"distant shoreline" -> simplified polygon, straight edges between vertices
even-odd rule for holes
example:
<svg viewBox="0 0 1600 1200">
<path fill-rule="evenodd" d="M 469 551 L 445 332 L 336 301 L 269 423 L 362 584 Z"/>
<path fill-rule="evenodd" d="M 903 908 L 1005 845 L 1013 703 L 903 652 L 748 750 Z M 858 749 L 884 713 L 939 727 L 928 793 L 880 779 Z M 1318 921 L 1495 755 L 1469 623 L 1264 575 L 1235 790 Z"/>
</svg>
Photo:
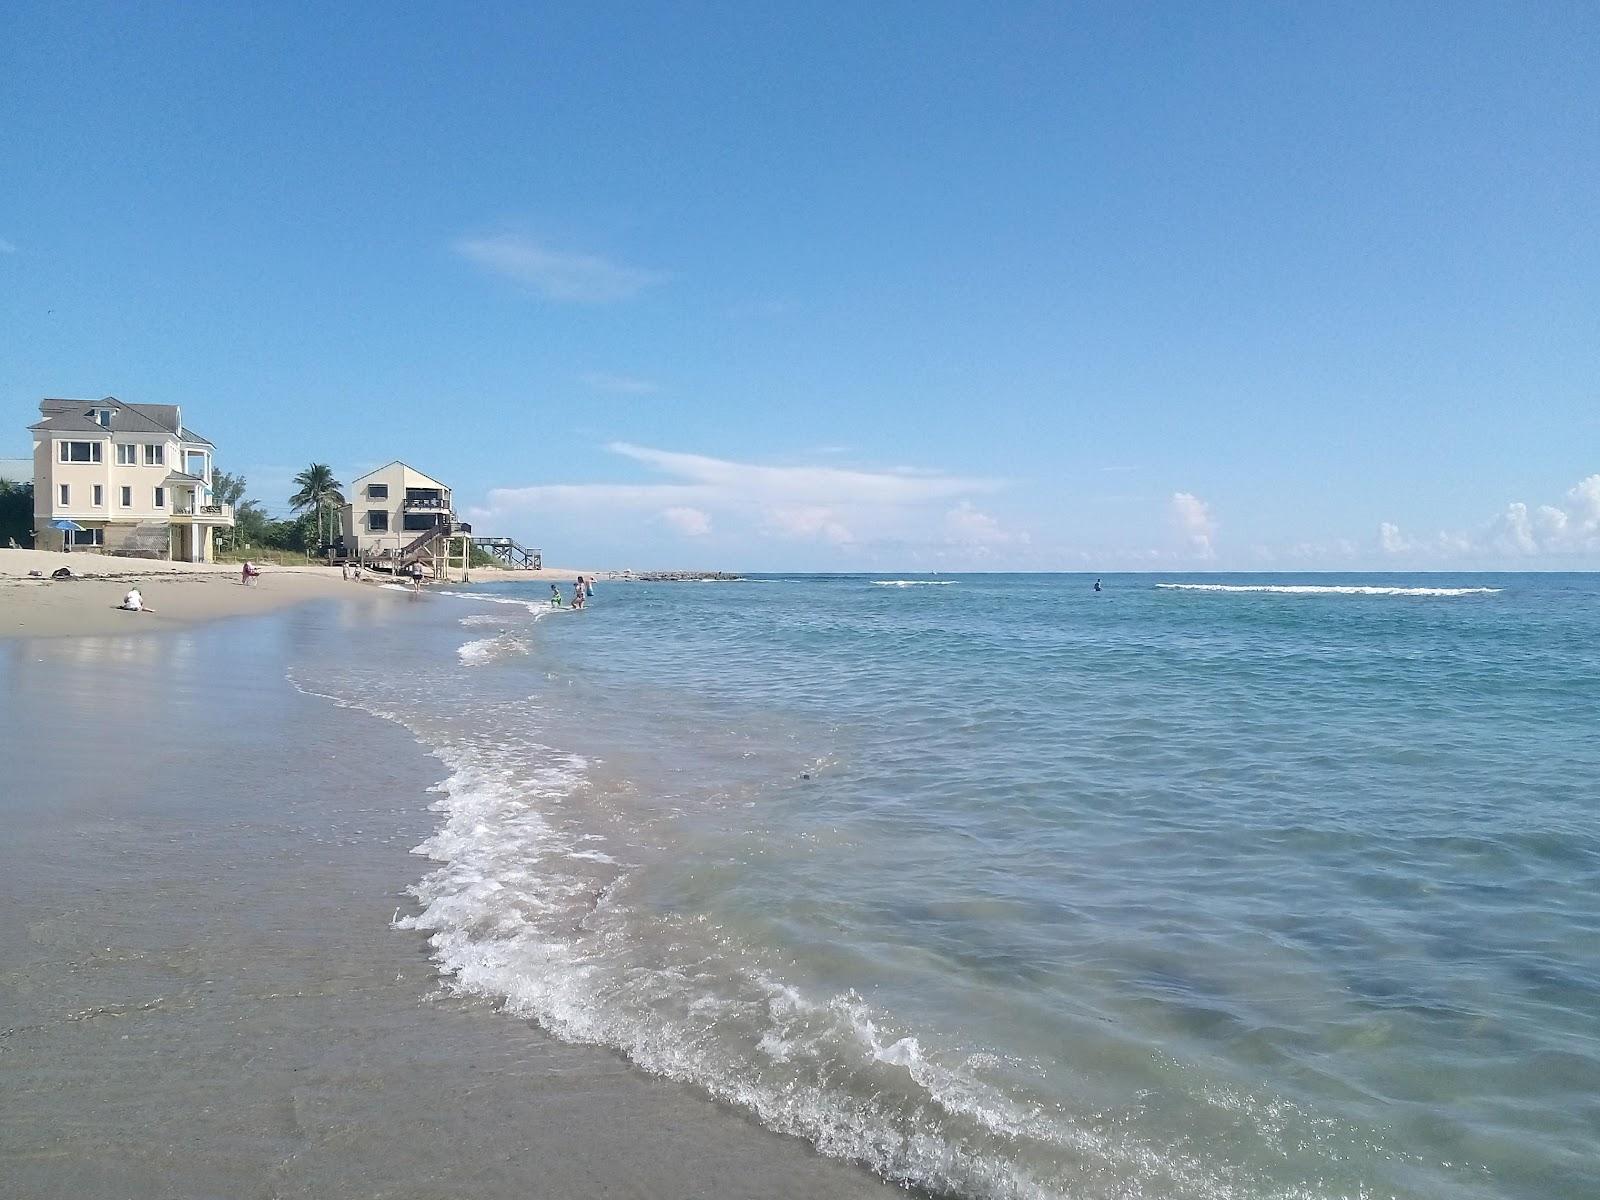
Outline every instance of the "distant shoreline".
<svg viewBox="0 0 1600 1200">
<path fill-rule="evenodd" d="M 339 568 L 314 563 L 280 566 L 264 564 L 256 586 L 242 586 L 238 564 L 188 563 L 90 553 L 0 549 L 0 638 L 143 634 L 211 620 L 256 614 L 315 600 L 355 600 L 392 604 L 403 598 L 397 590 L 372 585 L 396 582 L 386 575 L 369 573 L 361 582 L 347 580 Z M 466 585 L 491 582 L 572 583 L 580 576 L 598 581 L 674 582 L 731 581 L 740 577 L 722 572 L 679 571 L 643 572 L 561 568 L 527 570 L 473 568 Z M 134 614 L 118 608 L 129 586 L 138 585 L 149 611 Z M 74 572 L 71 579 L 53 580 L 51 574 L 64 567 Z"/>
</svg>

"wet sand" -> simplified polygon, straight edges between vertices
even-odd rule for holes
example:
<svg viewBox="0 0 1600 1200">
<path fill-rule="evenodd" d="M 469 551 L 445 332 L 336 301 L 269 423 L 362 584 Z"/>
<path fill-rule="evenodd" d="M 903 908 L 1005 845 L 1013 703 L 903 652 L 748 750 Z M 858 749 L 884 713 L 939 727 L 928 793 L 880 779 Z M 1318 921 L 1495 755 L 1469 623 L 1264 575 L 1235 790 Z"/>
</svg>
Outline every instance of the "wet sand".
<svg viewBox="0 0 1600 1200">
<path fill-rule="evenodd" d="M 525 1022 L 449 995 L 433 971 L 422 936 L 389 928 L 425 864 L 408 852 L 434 827 L 425 790 L 441 771 L 397 728 L 294 692 L 282 669 L 311 622 L 347 622 L 356 656 L 363 624 L 405 618 L 405 607 L 373 601 L 358 605 L 309 605 L 251 619 L 140 637 L 0 640 L 0 724 L 5 744 L 0 899 L 0 1198 L 361 1197 L 456 1200 L 472 1197 L 886 1197 L 888 1186 L 715 1106 L 685 1087 L 642 1076 L 609 1051 L 561 1044 Z"/>
</svg>

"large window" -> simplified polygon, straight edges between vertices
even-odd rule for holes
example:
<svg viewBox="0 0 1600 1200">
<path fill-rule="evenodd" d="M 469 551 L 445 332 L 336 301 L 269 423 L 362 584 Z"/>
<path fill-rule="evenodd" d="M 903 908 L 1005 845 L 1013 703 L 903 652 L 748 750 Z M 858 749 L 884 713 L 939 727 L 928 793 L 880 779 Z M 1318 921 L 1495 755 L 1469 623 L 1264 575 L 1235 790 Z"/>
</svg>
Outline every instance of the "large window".
<svg viewBox="0 0 1600 1200">
<path fill-rule="evenodd" d="M 389 528 L 389 513 L 384 510 L 369 510 L 367 514 L 367 527 L 370 532 L 387 532 Z"/>
<path fill-rule="evenodd" d="M 157 486 L 154 490 L 154 507 L 159 509 L 165 507 L 166 501 L 166 488 Z"/>
<path fill-rule="evenodd" d="M 123 443 L 116 446 L 116 460 L 118 465 L 137 465 L 139 445 L 128 443 Z"/>
<path fill-rule="evenodd" d="M 370 500 L 387 500 L 389 493 L 388 484 L 369 484 L 366 488 L 367 498 Z"/>
<path fill-rule="evenodd" d="M 102 461 L 102 444 L 98 442 L 78 441 L 60 441 L 60 462 L 91 463 L 98 463 Z"/>
<path fill-rule="evenodd" d="M 80 546 L 104 546 L 104 528 L 87 528 L 68 532 L 70 544 Z"/>
<path fill-rule="evenodd" d="M 164 444 L 144 444 L 144 465 L 149 466 L 159 466 L 164 465 Z"/>
<path fill-rule="evenodd" d="M 403 516 L 403 529 L 407 531 L 419 532 L 434 528 L 445 523 L 443 515 L 436 512 L 427 512 L 423 513 L 408 513 Z"/>
</svg>

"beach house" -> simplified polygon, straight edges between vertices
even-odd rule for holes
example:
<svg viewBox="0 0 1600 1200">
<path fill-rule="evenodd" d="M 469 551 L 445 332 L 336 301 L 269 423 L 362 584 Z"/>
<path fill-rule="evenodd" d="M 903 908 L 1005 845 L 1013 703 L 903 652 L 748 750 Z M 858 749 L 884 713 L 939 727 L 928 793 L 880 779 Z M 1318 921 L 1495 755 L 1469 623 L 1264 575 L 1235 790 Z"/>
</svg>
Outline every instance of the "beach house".
<svg viewBox="0 0 1600 1200">
<path fill-rule="evenodd" d="M 397 460 L 355 479 L 350 487 L 349 500 L 341 509 L 341 532 L 345 557 L 365 562 L 392 561 L 431 532 L 450 532 L 457 526 L 449 486 Z"/>
<path fill-rule="evenodd" d="M 99 400 L 45 399 L 40 403 L 41 420 L 29 427 L 33 435 L 34 544 L 37 549 L 77 549 L 185 561 L 208 561 L 212 556 L 214 531 L 234 524 L 233 506 L 214 502 L 212 491 L 214 445 L 185 425 L 178 405 L 131 404 L 108 397 Z"/>
</svg>

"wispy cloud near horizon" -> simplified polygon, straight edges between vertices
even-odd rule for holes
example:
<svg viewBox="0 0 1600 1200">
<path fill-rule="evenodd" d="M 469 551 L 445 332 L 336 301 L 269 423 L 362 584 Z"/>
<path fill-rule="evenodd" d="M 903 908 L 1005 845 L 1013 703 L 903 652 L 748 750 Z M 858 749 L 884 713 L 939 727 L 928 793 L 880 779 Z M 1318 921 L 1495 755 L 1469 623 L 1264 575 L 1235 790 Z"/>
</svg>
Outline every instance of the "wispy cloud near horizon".
<svg viewBox="0 0 1600 1200">
<path fill-rule="evenodd" d="M 934 545 L 977 555 L 999 546 L 1027 546 L 1028 534 L 1005 529 L 997 519 L 975 507 L 972 499 L 1004 488 L 1002 480 L 910 467 L 871 469 L 816 464 L 768 465 L 618 442 L 605 446 L 611 453 L 649 468 L 664 478 L 661 482 L 551 484 L 491 489 L 484 507 L 473 512 L 473 520 L 500 525 L 555 511 L 601 520 L 652 519 L 684 537 L 703 539 L 715 533 L 755 541 L 776 539 L 848 550 L 883 543 Z"/>
<path fill-rule="evenodd" d="M 547 300 L 571 303 L 602 304 L 632 299 L 651 286 L 663 283 L 670 277 L 663 272 L 620 264 L 598 255 L 555 249 L 517 232 L 461 237 L 451 244 L 456 253 L 483 270 L 532 288 Z"/>
<path fill-rule="evenodd" d="M 644 395 L 653 394 L 659 391 L 659 386 L 655 381 L 635 376 L 592 371 L 581 374 L 578 380 L 584 385 L 594 391 L 626 395 Z"/>
</svg>

